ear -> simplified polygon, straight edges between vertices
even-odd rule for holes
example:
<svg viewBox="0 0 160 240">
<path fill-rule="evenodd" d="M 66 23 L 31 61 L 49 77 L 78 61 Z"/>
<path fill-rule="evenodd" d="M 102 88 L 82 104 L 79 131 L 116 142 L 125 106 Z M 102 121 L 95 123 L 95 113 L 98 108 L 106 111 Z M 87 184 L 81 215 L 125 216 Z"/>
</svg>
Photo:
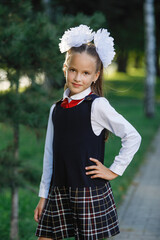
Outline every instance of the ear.
<svg viewBox="0 0 160 240">
<path fill-rule="evenodd" d="M 63 69 L 64 75 L 66 78 L 66 72 L 67 68 L 66 64 L 63 64 Z"/>
<path fill-rule="evenodd" d="M 96 80 L 99 78 L 100 72 L 99 70 L 95 75 Z"/>
</svg>

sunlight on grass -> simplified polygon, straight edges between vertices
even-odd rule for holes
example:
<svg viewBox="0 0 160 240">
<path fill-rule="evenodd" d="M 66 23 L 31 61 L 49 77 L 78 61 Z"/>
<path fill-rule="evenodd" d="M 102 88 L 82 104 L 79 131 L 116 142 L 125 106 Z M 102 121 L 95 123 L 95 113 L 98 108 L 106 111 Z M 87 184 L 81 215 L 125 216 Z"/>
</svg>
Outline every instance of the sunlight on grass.
<svg viewBox="0 0 160 240">
<path fill-rule="evenodd" d="M 130 68 L 128 72 L 127 73 L 119 72 L 115 72 L 109 73 L 105 72 L 104 75 L 104 79 L 108 81 L 108 80 L 113 81 L 128 81 L 129 79 L 133 81 L 135 79 L 136 81 L 140 80 L 144 80 L 145 76 L 145 71 L 144 69 L 140 69 Z"/>
<path fill-rule="evenodd" d="M 130 66 L 127 73 L 117 72 L 104 73 L 104 90 L 106 97 L 117 96 L 123 97 L 134 98 L 144 100 L 145 96 L 145 69 L 143 68 L 138 69 L 131 67 Z M 156 101 L 160 101 L 160 80 L 157 76 L 157 78 L 155 86 L 155 91 Z"/>
<path fill-rule="evenodd" d="M 143 77 L 144 78 L 146 73 L 145 68 L 138 68 L 130 67 L 128 70 L 128 72 L 130 76 L 139 77 Z"/>
</svg>

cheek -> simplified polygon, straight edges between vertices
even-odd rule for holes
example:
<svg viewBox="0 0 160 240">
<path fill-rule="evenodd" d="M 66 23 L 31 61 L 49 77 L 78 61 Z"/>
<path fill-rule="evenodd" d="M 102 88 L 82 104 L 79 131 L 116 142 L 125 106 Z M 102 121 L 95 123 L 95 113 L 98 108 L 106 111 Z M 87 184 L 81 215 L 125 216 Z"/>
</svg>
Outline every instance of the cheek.
<svg viewBox="0 0 160 240">
<path fill-rule="evenodd" d="M 70 74 L 69 71 L 66 75 L 66 80 L 70 79 L 71 77 L 70 78 Z"/>
<path fill-rule="evenodd" d="M 93 81 L 95 76 L 94 74 L 92 75 L 90 75 L 88 79 L 89 81 Z"/>
<path fill-rule="evenodd" d="M 72 72 L 68 72 L 68 78 L 73 78 L 75 74 Z"/>
<path fill-rule="evenodd" d="M 95 73 L 92 77 L 93 80 L 97 80 L 97 75 Z"/>
<path fill-rule="evenodd" d="M 88 87 L 89 84 L 90 86 L 93 80 L 93 76 L 87 76 L 89 77 L 85 77 L 84 80 L 84 85 L 85 83 Z"/>
</svg>

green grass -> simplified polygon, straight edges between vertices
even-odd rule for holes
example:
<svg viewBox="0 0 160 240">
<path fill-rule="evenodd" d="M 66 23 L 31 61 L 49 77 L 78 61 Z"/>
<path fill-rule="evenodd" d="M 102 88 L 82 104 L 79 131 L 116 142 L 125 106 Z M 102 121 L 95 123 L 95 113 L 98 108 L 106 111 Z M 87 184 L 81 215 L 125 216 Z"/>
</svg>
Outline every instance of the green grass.
<svg viewBox="0 0 160 240">
<path fill-rule="evenodd" d="M 115 99 L 119 98 L 118 99 L 118 101 L 124 99 L 131 99 L 136 100 L 134 99 L 139 99 L 143 101 L 145 97 L 145 79 L 144 70 L 142 69 L 138 69 L 130 68 L 130 70 L 126 73 L 121 73 L 117 72 L 111 75 L 109 75 L 105 74 L 105 83 L 104 88 L 108 98 Z M 160 101 L 160 79 L 157 78 L 155 84 L 156 101 Z"/>
<path fill-rule="evenodd" d="M 144 74 L 142 70 L 138 70 L 134 73 L 133 69 L 127 74 L 118 73 L 107 77 L 104 88 L 107 93 L 105 95 L 109 100 L 112 106 L 120 113 L 138 130 L 142 137 L 142 143 L 132 162 L 126 170 L 122 177 L 119 177 L 111 182 L 117 206 L 119 206 L 125 195 L 127 189 L 139 167 L 145 158 L 145 154 L 149 147 L 155 133 L 159 126 L 160 118 L 160 106 L 158 103 L 160 99 L 160 90 L 157 88 L 156 95 L 157 102 L 156 105 L 156 113 L 154 118 L 150 119 L 146 118 L 144 114 L 144 108 L 143 104 L 144 94 Z M 32 192 L 27 189 L 19 189 L 19 220 L 20 240 L 33 240 L 37 239 L 34 235 L 37 224 L 33 220 L 34 209 L 38 202 L 38 191 L 42 168 L 43 155 L 45 135 L 45 130 L 41 130 L 38 141 L 33 131 L 21 125 L 20 130 L 21 135 L 20 140 L 20 155 L 23 160 L 34 167 L 39 173 L 37 177 L 37 184 L 34 188 L 36 193 Z M 11 197 L 9 189 L 7 189 L 0 193 L 0 239 L 9 240 L 10 216 Z M 111 134 L 111 136 L 106 144 L 105 155 L 105 164 L 108 168 L 118 153 L 121 145 L 120 139 Z M 5 124 L 0 124 L 0 149 L 4 148 L 12 139 L 12 128 Z M 58 100 L 64 89 L 54 94 Z"/>
<path fill-rule="evenodd" d="M 136 128 L 142 137 L 142 140 L 141 145 L 139 150 L 136 154 L 130 165 L 128 167 L 124 173 L 122 177 L 118 177 L 118 178 L 111 182 L 113 189 L 114 194 L 117 205 L 119 205 L 125 194 L 127 188 L 133 178 L 139 167 L 145 157 L 145 153 L 148 149 L 151 141 L 156 131 L 159 126 L 160 118 L 160 107 L 159 109 L 157 105 L 157 114 L 156 118 L 152 119 L 147 119 L 144 115 L 142 109 L 143 111 L 142 105 L 137 103 L 132 103 L 132 105 L 129 101 L 127 105 L 127 103 L 125 103 L 125 108 L 122 104 L 121 106 L 117 108 L 122 115 Z M 113 160 L 112 157 L 119 153 L 118 152 L 120 148 L 120 139 L 112 135 L 111 136 L 106 146 L 106 150 L 105 163 L 109 167 Z"/>
<path fill-rule="evenodd" d="M 160 79 L 157 79 L 155 86 L 156 97 L 155 112 L 155 118 L 146 118 L 144 108 L 144 100 L 145 96 L 144 89 L 145 83 L 144 70 L 131 68 L 127 74 L 123 73 L 116 73 L 110 76 L 105 75 L 105 86 L 104 84 L 105 91 L 105 95 L 110 102 L 112 106 L 130 122 L 138 131 L 142 137 L 141 145 L 139 151 L 135 154 L 134 158 L 124 173 L 122 177 L 118 177 L 118 178 L 111 182 L 117 206 L 119 206 L 125 195 L 126 191 L 139 167 L 145 158 L 145 154 L 148 149 L 153 138 L 159 126 L 160 118 Z M 121 144 L 120 139 L 112 135 L 111 135 L 106 146 L 105 162 L 106 166 L 110 166 L 113 161 L 113 156 L 116 156 L 118 154 Z"/>
</svg>

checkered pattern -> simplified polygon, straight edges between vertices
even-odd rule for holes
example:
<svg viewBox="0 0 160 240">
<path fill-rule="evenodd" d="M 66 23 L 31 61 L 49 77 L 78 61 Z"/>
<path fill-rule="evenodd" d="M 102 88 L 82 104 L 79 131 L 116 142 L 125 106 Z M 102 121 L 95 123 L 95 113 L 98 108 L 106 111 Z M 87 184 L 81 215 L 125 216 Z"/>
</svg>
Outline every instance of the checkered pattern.
<svg viewBox="0 0 160 240">
<path fill-rule="evenodd" d="M 66 238 L 73 237 L 78 240 L 95 240 L 107 238 L 115 235 L 119 233 L 117 213 L 113 197 L 112 189 L 108 180 L 105 185 L 101 187 L 88 187 L 80 188 L 78 187 L 74 189 L 70 187 L 51 187 L 47 201 L 43 210 L 42 215 L 37 228 L 36 232 L 36 236 L 50 238 L 55 239 L 62 239 Z"/>
</svg>

